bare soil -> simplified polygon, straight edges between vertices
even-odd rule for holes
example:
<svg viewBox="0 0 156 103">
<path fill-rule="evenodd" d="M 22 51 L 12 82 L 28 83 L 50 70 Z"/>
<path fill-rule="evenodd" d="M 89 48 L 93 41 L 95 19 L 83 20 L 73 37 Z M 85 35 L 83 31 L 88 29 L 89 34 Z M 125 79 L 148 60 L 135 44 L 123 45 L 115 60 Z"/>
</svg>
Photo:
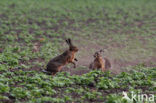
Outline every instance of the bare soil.
<svg viewBox="0 0 156 103">
<path fill-rule="evenodd" d="M 80 67 L 84 67 L 84 69 L 78 70 L 80 69 L 76 69 L 71 67 L 70 69 L 66 67 L 61 70 L 64 71 L 70 72 L 71 75 L 75 74 L 78 75 L 84 74 L 90 71 L 90 70 L 86 68 L 88 68 L 90 63 L 92 62 L 94 58 L 93 57 L 93 53 L 94 55 L 95 51 L 97 51 L 104 48 L 107 52 L 108 53 L 103 53 L 103 57 L 105 57 L 109 59 L 111 63 L 111 66 L 110 71 L 115 74 L 117 74 L 126 70 L 124 69 L 127 67 L 137 66 L 135 65 L 141 64 L 145 66 L 146 67 L 155 67 L 156 65 L 156 57 L 149 57 L 145 59 L 137 59 L 133 61 L 128 61 L 121 59 L 116 59 L 116 58 L 112 56 L 111 52 L 109 52 L 109 48 L 108 46 L 104 46 L 100 45 L 88 40 L 87 41 L 83 39 L 81 40 L 74 41 L 74 43 L 75 45 L 76 43 L 79 48 L 79 52 L 77 54 L 77 60 L 78 58 L 77 66 L 78 68 Z M 115 42 L 111 44 L 115 44 L 116 44 L 114 48 L 116 48 L 120 49 L 124 48 L 122 45 L 122 47 L 116 43 Z M 143 42 L 143 44 L 145 43 L 144 38 L 140 37 L 142 42 Z M 113 45 L 109 45 L 111 46 Z"/>
</svg>

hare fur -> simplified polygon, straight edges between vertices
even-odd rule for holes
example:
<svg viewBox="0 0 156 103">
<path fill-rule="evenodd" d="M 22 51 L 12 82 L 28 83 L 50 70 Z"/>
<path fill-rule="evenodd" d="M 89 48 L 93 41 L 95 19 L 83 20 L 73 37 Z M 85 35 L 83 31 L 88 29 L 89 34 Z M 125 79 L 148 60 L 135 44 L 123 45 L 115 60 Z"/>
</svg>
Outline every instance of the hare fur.
<svg viewBox="0 0 156 103">
<path fill-rule="evenodd" d="M 94 61 L 90 64 L 89 68 L 92 69 L 101 69 L 102 71 L 103 72 L 111 68 L 111 64 L 109 60 L 107 58 L 103 58 L 101 54 L 99 53 L 103 51 L 100 50 L 100 52 L 95 52 L 94 57 Z"/>
<path fill-rule="evenodd" d="M 77 61 L 77 59 L 75 57 L 75 53 L 78 52 L 78 48 L 72 44 L 71 39 L 67 39 L 66 42 L 69 46 L 69 49 L 65 51 L 65 52 L 60 55 L 57 56 L 49 61 L 47 65 L 46 71 L 53 73 L 51 74 L 53 75 L 57 73 L 58 72 L 60 72 L 63 66 L 69 63 L 71 63 L 75 66 L 73 67 L 76 68 L 76 64 L 75 64 L 74 60 Z"/>
</svg>

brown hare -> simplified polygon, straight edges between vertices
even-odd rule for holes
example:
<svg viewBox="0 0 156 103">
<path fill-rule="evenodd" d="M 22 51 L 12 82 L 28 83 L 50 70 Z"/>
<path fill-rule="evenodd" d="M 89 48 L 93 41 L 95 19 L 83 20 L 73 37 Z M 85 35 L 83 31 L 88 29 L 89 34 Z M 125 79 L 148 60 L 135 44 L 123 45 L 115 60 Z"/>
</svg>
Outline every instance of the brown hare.
<svg viewBox="0 0 156 103">
<path fill-rule="evenodd" d="M 46 71 L 52 73 L 50 74 L 54 75 L 58 72 L 62 70 L 60 69 L 65 65 L 69 63 L 71 63 L 75 66 L 73 67 L 76 68 L 76 64 L 75 64 L 74 60 L 77 61 L 77 59 L 75 57 L 75 53 L 78 52 L 78 48 L 72 44 L 71 39 L 67 39 L 66 42 L 69 46 L 69 49 L 65 51 L 65 52 L 60 55 L 57 56 L 49 61 L 47 65 Z"/>
<path fill-rule="evenodd" d="M 103 58 L 101 54 L 102 51 L 103 53 L 103 50 L 99 50 L 101 51 L 95 52 L 94 57 L 95 58 L 93 62 L 90 64 L 89 68 L 92 69 L 101 69 L 103 73 L 105 70 L 106 72 L 106 70 L 111 68 L 111 64 L 109 60 L 107 58 Z"/>
</svg>

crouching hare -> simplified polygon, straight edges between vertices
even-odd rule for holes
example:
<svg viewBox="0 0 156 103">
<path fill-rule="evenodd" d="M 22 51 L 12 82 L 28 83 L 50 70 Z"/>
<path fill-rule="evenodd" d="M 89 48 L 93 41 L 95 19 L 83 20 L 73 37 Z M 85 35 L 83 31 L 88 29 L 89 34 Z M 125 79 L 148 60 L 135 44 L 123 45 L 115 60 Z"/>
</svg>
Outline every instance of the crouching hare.
<svg viewBox="0 0 156 103">
<path fill-rule="evenodd" d="M 107 58 L 103 58 L 101 54 L 102 51 L 103 53 L 103 50 L 102 50 L 95 52 L 96 53 L 92 56 L 94 57 L 94 61 L 90 64 L 89 68 L 92 69 L 101 69 L 102 71 L 103 72 L 111 68 L 111 64 L 109 60 Z"/>
</svg>

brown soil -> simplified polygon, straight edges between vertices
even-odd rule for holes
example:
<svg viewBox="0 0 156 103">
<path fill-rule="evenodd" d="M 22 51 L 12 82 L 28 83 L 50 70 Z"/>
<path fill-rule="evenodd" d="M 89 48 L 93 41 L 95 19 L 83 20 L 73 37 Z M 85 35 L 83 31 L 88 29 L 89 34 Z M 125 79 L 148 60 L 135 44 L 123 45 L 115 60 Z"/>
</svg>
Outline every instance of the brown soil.
<svg viewBox="0 0 156 103">
<path fill-rule="evenodd" d="M 90 70 L 87 69 L 79 70 L 77 68 L 73 68 L 63 67 L 62 70 L 64 72 L 69 72 L 71 76 L 72 75 L 81 75 L 89 72 Z"/>
<path fill-rule="evenodd" d="M 90 63 L 92 62 L 94 58 L 93 57 L 93 53 L 94 55 L 95 51 L 97 51 L 104 48 L 105 50 L 106 48 L 107 53 L 104 52 L 104 57 L 108 58 L 110 60 L 111 64 L 110 72 L 111 70 L 113 74 L 114 73 L 117 74 L 123 71 L 125 71 L 125 68 L 128 67 L 135 66 L 139 64 L 141 64 L 147 67 L 155 67 L 156 65 L 156 57 L 151 57 L 144 59 L 137 59 L 133 61 L 128 61 L 120 59 L 115 59 L 117 58 L 112 57 L 111 53 L 109 52 L 109 48 L 110 47 L 106 46 L 99 45 L 93 42 L 88 40 L 88 41 L 85 40 L 81 38 L 81 40 L 79 39 L 80 40 L 75 40 L 74 43 L 75 45 L 76 43 L 79 48 L 79 51 L 76 56 L 77 60 L 78 58 L 77 66 L 78 68 L 83 66 L 85 68 L 80 70 L 75 70 L 75 69 L 71 67 L 71 69 L 67 68 L 62 70 L 65 71 L 70 72 L 72 76 L 74 74 L 75 74 L 79 75 L 84 74 L 90 71 L 90 70 L 86 69 L 88 68 Z M 115 44 L 116 44 L 114 48 L 116 48 L 120 49 L 124 48 L 122 45 L 122 47 L 116 43 L 115 42 L 111 44 Z M 145 43 L 144 38 L 141 38 L 140 36 L 142 42 L 143 42 L 144 45 Z M 109 45 L 111 46 L 113 45 Z"/>
</svg>

